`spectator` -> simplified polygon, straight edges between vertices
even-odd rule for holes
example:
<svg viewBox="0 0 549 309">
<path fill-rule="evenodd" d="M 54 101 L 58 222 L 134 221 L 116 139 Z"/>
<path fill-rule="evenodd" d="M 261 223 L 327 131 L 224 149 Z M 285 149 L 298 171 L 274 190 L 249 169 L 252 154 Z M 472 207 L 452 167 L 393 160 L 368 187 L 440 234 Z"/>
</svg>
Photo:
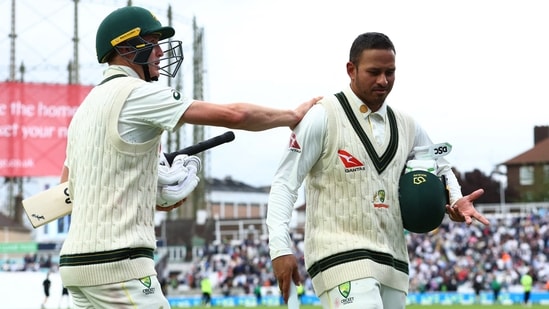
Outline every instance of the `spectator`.
<svg viewBox="0 0 549 309">
<path fill-rule="evenodd" d="M 45 308 L 45 306 L 49 298 L 50 294 L 51 280 L 50 282 L 49 275 L 49 271 L 46 276 L 46 277 L 42 283 L 43 287 L 43 292 L 44 290 L 45 297 L 42 304 L 42 308 Z"/>
<path fill-rule="evenodd" d="M 524 292 L 523 301 L 523 305 L 527 306 L 531 306 L 530 299 L 531 291 L 533 284 L 533 278 L 531 274 L 531 270 L 527 272 L 521 277 L 520 282 L 523 288 Z"/>
<path fill-rule="evenodd" d="M 501 289 L 501 284 L 498 279 L 494 274 L 490 285 L 493 292 L 494 303 L 499 303 L 499 296 Z"/>
<path fill-rule="evenodd" d="M 482 291 L 484 283 L 483 275 L 480 273 L 475 273 L 474 277 L 473 278 L 473 287 L 475 294 L 475 303 L 480 303 L 480 292 Z"/>
<path fill-rule="evenodd" d="M 200 283 L 202 294 L 202 304 L 208 308 L 211 304 L 212 289 L 212 285 L 209 277 L 207 275 L 202 278 L 202 279 Z"/>
<path fill-rule="evenodd" d="M 257 305 L 261 305 L 262 303 L 262 297 L 261 286 L 260 284 L 256 284 L 254 288 L 254 294 L 256 297 L 256 301 Z"/>
</svg>

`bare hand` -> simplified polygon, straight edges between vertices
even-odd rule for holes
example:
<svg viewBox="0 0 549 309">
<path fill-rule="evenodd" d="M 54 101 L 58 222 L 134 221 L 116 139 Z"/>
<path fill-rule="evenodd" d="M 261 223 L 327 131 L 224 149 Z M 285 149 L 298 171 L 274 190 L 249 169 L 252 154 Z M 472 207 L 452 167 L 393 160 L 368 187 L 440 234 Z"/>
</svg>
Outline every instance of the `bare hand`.
<svg viewBox="0 0 549 309">
<path fill-rule="evenodd" d="M 156 204 L 156 209 L 157 211 L 161 211 L 168 212 L 181 206 L 185 202 L 187 198 L 186 198 L 182 200 L 173 205 L 165 207 L 157 205 Z"/>
<path fill-rule="evenodd" d="M 480 197 L 484 193 L 484 189 L 478 189 L 470 194 L 463 197 L 456 201 L 453 206 L 446 205 L 447 214 L 448 213 L 451 220 L 458 222 L 464 222 L 469 225 L 473 222 L 473 218 L 477 220 L 485 225 L 489 225 L 489 221 L 481 214 L 476 210 L 473 204 L 473 201 Z"/>
<path fill-rule="evenodd" d="M 291 126 L 290 127 L 291 131 L 292 130 L 298 125 L 301 120 L 312 106 L 316 104 L 317 102 L 323 98 L 322 96 L 318 96 L 308 101 L 303 103 L 296 108 L 295 111 L 297 118 L 297 122 Z"/>
<path fill-rule="evenodd" d="M 294 255 L 285 255 L 276 258 L 272 261 L 272 265 L 274 274 L 278 282 L 279 289 L 280 289 L 285 303 L 287 304 L 289 297 L 291 280 L 296 284 L 296 286 L 300 284 L 300 278 L 298 269 L 297 260 Z"/>
</svg>

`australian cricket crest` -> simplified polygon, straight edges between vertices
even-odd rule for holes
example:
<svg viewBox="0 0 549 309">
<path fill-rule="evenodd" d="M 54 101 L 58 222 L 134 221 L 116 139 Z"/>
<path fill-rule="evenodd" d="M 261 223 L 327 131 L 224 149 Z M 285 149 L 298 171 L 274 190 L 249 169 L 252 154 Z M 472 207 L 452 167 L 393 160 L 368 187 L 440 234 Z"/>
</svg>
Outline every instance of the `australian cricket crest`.
<svg viewBox="0 0 549 309">
<path fill-rule="evenodd" d="M 339 293 L 345 298 L 349 297 L 351 285 L 350 282 L 345 282 L 347 283 L 340 284 L 338 287 Z"/>
<path fill-rule="evenodd" d="M 374 194 L 374 203 L 384 203 L 386 195 L 385 190 L 378 190 L 376 194 Z"/>
<path fill-rule="evenodd" d="M 143 293 L 146 295 L 153 294 L 155 293 L 155 289 L 153 286 L 151 289 L 152 283 L 152 281 L 150 276 L 142 278 L 139 279 L 139 280 L 141 284 L 145 286 L 144 290 L 143 288 Z"/>
<path fill-rule="evenodd" d="M 349 297 L 351 290 L 351 283 L 350 281 L 339 285 L 338 288 L 338 290 L 340 294 L 343 298 L 341 301 L 342 304 L 348 304 L 353 303 L 354 299 L 354 297 Z"/>
<path fill-rule="evenodd" d="M 380 189 L 373 195 L 373 199 L 372 201 L 375 208 L 387 208 L 390 206 L 386 204 L 385 205 L 386 196 L 386 192 L 384 189 Z"/>
</svg>

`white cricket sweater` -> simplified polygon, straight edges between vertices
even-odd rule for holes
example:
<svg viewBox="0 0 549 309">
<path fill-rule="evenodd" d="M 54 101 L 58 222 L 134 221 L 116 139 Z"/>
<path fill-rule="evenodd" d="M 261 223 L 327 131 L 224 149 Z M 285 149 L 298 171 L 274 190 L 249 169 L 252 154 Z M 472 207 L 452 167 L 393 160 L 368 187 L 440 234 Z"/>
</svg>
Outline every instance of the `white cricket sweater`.
<svg viewBox="0 0 549 309">
<path fill-rule="evenodd" d="M 335 97 L 330 96 L 321 101 L 326 110 L 328 119 L 325 151 L 311 170 L 307 178 L 306 196 L 307 204 L 307 215 L 305 237 L 305 258 L 306 266 L 318 295 L 344 282 L 373 276 L 383 284 L 402 291 L 408 292 L 408 256 L 398 198 L 398 181 L 414 142 L 415 128 L 413 119 L 393 110 L 398 130 L 398 141 L 393 140 L 393 146 L 389 141 L 391 136 L 389 115 L 385 135 L 385 141 L 380 147 L 375 143 L 373 134 L 360 112 L 355 107 L 353 110 L 374 148 L 377 155 L 383 157 L 384 151 L 391 146 L 396 147 L 395 156 L 383 159 L 389 165 L 379 174 L 365 147 L 356 134 L 341 105 Z M 359 106 L 360 102 L 351 102 L 357 98 L 347 90 L 346 95 L 352 106 Z M 344 166 L 344 159 L 348 162 L 349 167 Z"/>
<path fill-rule="evenodd" d="M 144 143 L 132 144 L 125 142 L 118 133 L 118 117 L 122 107 L 130 91 L 144 81 L 133 77 L 120 77 L 109 81 L 93 89 L 76 112 L 69 127 L 67 150 L 67 165 L 69 169 L 69 188 L 73 206 L 70 230 L 61 250 L 60 273 L 65 286 L 88 286 L 114 283 L 148 276 L 156 274 L 152 254 L 156 246 L 154 223 L 157 167 L 160 136 Z"/>
</svg>

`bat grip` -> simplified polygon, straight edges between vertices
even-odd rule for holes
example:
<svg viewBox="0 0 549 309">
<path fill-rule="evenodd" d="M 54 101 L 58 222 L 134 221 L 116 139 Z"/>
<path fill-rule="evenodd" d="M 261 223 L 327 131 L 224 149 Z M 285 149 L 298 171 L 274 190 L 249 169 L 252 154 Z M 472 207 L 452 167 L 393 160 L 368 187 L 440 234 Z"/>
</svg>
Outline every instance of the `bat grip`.
<svg viewBox="0 0 549 309">
<path fill-rule="evenodd" d="M 234 132 L 228 131 L 222 134 L 203 141 L 174 152 L 169 153 L 165 153 L 165 157 L 169 164 L 171 165 L 176 156 L 182 154 L 193 155 L 204 151 L 220 145 L 225 143 L 233 141 L 235 138 Z"/>
</svg>

